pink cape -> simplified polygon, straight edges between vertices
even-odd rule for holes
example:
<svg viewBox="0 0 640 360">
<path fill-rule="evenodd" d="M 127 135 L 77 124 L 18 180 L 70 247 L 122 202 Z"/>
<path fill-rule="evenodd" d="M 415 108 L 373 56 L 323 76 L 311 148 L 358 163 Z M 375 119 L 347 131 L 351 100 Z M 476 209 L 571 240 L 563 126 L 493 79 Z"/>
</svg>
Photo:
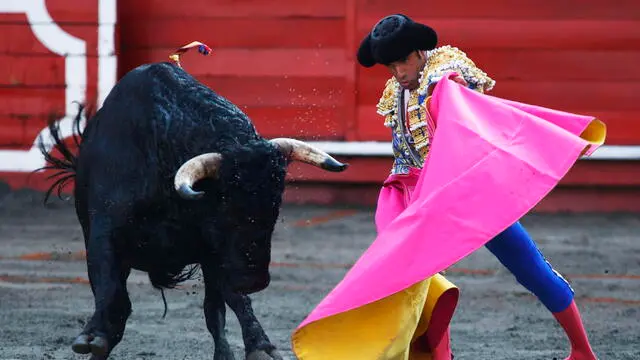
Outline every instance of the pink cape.
<svg viewBox="0 0 640 360">
<path fill-rule="evenodd" d="M 451 72 L 435 87 L 431 102 L 430 111 L 437 127 L 428 158 L 414 191 L 411 204 L 382 230 L 372 244 L 339 283 L 308 316 L 299 326 L 298 330 L 312 322 L 360 307 L 392 295 L 432 276 L 452 265 L 479 248 L 528 212 L 553 189 L 583 153 L 590 155 L 603 141 L 590 142 L 580 137 L 595 118 L 529 105 L 481 94 L 458 85 L 450 80 Z"/>
</svg>

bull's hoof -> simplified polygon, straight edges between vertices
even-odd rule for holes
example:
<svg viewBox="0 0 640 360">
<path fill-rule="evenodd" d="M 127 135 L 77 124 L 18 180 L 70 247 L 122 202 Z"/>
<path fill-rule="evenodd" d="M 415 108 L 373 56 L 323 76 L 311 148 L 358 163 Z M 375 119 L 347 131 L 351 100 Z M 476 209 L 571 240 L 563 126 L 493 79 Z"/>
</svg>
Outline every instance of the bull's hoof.
<svg viewBox="0 0 640 360">
<path fill-rule="evenodd" d="M 73 342 L 71 346 L 73 351 L 74 352 L 80 354 L 87 354 L 91 353 L 90 339 L 88 335 L 81 334 Z"/>
<path fill-rule="evenodd" d="M 263 350 L 256 350 L 252 352 L 247 355 L 246 360 L 283 360 L 282 356 L 280 355 L 276 349 L 274 349 L 268 352 L 267 352 Z"/>
<path fill-rule="evenodd" d="M 94 357 L 101 358 L 105 357 L 108 353 L 108 343 L 106 339 L 100 336 L 96 336 L 90 343 L 91 352 Z"/>
</svg>

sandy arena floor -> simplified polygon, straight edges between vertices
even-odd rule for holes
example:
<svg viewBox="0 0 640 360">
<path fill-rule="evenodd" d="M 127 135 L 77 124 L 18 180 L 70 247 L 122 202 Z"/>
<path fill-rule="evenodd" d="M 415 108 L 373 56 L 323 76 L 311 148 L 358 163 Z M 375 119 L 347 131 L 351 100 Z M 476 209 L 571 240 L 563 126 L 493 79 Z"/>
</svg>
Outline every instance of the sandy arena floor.
<svg viewBox="0 0 640 360">
<path fill-rule="evenodd" d="M 0 359 L 86 359 L 71 353 L 70 343 L 93 310 L 93 301 L 81 252 L 83 248 L 80 229 L 71 204 L 56 203 L 48 208 L 42 207 L 40 194 L 29 192 L 0 194 Z M 549 261 L 573 284 L 593 346 L 602 360 L 640 359 L 640 215 L 562 215 L 546 216 L 527 216 L 523 222 L 533 235 Z M 273 242 L 272 286 L 252 297 L 257 315 L 271 338 L 286 358 L 294 359 L 289 342 L 291 332 L 320 300 L 337 284 L 347 270 L 374 238 L 373 209 L 285 206 Z M 452 268 L 447 276 L 462 289 L 461 300 L 452 329 L 453 350 L 457 360 L 544 359 L 564 359 L 568 347 L 566 339 L 550 314 L 511 277 L 488 251 L 482 249 Z M 163 306 L 159 292 L 150 287 L 144 274 L 137 272 L 130 277 L 129 286 L 133 309 L 123 340 L 113 353 L 111 359 L 212 359 L 213 341 L 206 329 L 201 305 L 204 295 L 203 285 L 198 280 L 167 293 L 169 310 L 166 319 L 162 319 Z M 238 359 L 242 359 L 242 343 L 237 322 L 232 312 L 228 311 L 228 333 Z"/>
</svg>

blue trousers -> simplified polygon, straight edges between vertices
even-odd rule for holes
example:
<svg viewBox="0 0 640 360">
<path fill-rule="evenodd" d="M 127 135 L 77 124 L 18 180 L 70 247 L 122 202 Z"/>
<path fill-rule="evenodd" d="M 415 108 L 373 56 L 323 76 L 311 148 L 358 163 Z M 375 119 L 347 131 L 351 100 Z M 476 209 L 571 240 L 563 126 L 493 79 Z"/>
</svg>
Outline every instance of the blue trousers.
<svg viewBox="0 0 640 360">
<path fill-rule="evenodd" d="M 494 238 L 485 245 L 488 250 L 514 275 L 518 282 L 540 299 L 546 308 L 553 313 L 562 311 L 568 307 L 573 300 L 574 294 L 573 290 L 565 279 L 551 267 L 522 225 L 517 222 Z"/>
</svg>

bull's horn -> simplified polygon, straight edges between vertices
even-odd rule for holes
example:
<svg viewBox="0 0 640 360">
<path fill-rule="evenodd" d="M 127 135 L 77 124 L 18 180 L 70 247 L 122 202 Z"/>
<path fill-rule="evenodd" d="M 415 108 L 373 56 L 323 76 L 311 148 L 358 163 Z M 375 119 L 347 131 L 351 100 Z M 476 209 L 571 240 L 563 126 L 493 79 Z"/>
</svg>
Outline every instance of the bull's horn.
<svg viewBox="0 0 640 360">
<path fill-rule="evenodd" d="M 348 167 L 348 164 L 344 164 L 338 161 L 325 152 L 305 142 L 289 138 L 276 138 L 269 141 L 277 146 L 287 159 L 299 161 L 316 166 L 329 171 L 340 172 L 344 170 Z"/>
<path fill-rule="evenodd" d="M 216 178 L 218 169 L 223 156 L 218 153 L 206 153 L 194 157 L 185 162 L 178 170 L 174 178 L 174 186 L 179 195 L 183 198 L 191 200 L 201 198 L 205 193 L 201 191 L 193 191 L 193 185 L 198 181 L 205 178 Z"/>
</svg>

